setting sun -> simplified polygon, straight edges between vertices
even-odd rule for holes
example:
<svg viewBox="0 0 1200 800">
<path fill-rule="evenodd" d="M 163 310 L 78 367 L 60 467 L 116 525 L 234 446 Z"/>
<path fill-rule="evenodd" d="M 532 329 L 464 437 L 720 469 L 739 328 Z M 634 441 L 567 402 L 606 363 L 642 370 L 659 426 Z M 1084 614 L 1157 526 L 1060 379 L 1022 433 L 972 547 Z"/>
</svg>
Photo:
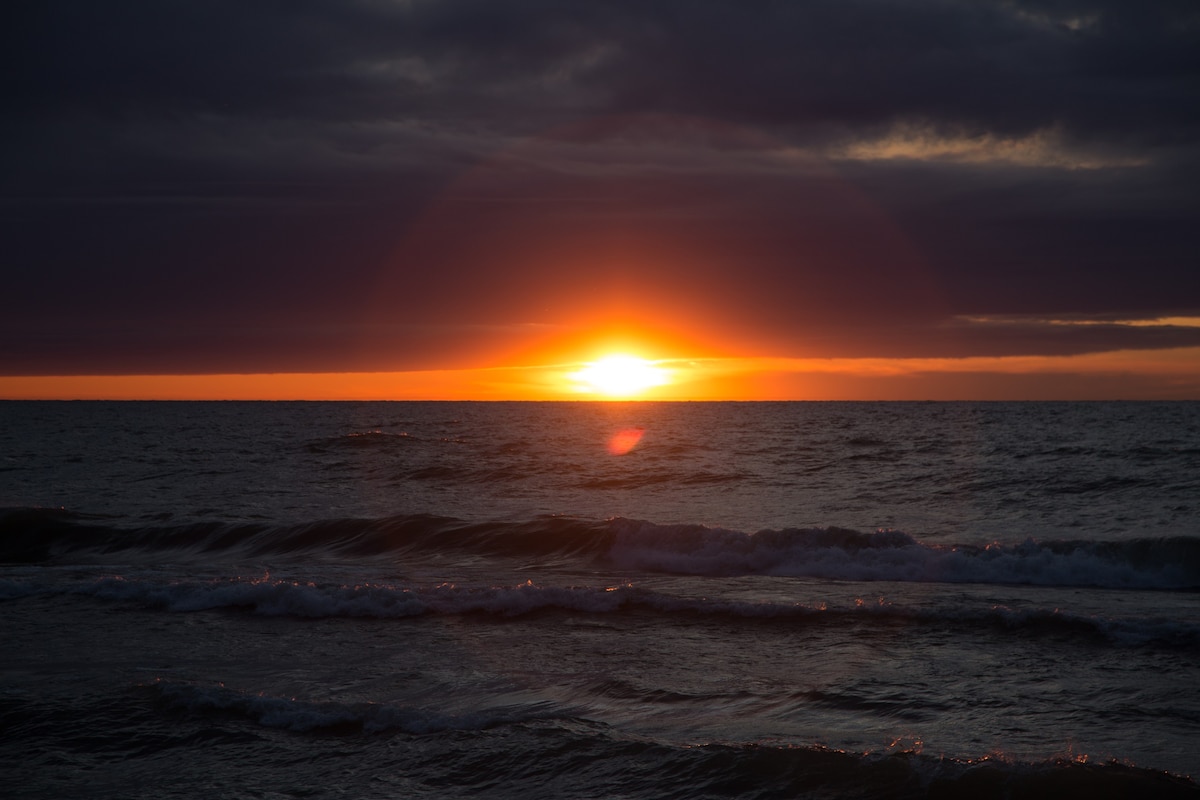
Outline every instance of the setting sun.
<svg viewBox="0 0 1200 800">
<path fill-rule="evenodd" d="M 571 376 L 588 390 L 614 397 L 631 397 L 654 387 L 663 385 L 669 382 L 668 372 L 654 363 L 638 357 L 618 354 L 613 354 L 590 363 Z"/>
</svg>

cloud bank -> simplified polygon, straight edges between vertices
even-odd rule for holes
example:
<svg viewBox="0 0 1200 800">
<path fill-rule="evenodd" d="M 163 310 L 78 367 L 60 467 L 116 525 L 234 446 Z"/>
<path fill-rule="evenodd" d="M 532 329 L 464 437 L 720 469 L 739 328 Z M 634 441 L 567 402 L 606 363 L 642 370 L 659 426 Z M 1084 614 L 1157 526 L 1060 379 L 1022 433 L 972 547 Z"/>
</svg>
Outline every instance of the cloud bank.
<svg viewBox="0 0 1200 800">
<path fill-rule="evenodd" d="M 810 2 L 490 2 L 459 0 L 138 1 L 110 4 L 48 0 L 19 6 L 1 32 L 5 109 L 0 134 L 0 216 L 6 290 L 0 298 L 0 372 L 11 374 L 393 370 L 474 364 L 520 352 L 547 331 L 614 320 L 706 335 L 706 346 L 783 357 L 947 357 L 1048 355 L 1197 345 L 1196 326 L 1103 323 L 1200 315 L 1200 10 L 1194 2 L 837 0 Z M 1055 326 L 1043 321 L 1069 317 L 1104 324 Z"/>
</svg>

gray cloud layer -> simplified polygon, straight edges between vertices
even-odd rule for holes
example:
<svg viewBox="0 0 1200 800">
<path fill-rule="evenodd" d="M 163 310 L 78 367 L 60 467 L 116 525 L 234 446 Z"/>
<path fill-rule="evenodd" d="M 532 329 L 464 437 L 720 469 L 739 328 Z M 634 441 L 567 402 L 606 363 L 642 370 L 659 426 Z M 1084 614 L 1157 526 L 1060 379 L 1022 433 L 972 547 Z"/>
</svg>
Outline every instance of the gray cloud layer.
<svg viewBox="0 0 1200 800">
<path fill-rule="evenodd" d="M 631 319 L 662 313 L 786 355 L 944 355 L 1055 352 L 1197 343 L 1196 329 L 1087 326 L 1052 331 L 1032 325 L 949 326 L 966 315 L 1153 315 L 1200 311 L 1200 8 L 1193 2 L 880 2 L 469 2 L 426 0 L 93 3 L 48 0 L 9 8 L 0 38 L 5 106 L 0 163 L 5 275 L 0 372 L 391 368 L 456 363 L 476 348 L 472 326 L 568 325 L 601 296 Z"/>
</svg>

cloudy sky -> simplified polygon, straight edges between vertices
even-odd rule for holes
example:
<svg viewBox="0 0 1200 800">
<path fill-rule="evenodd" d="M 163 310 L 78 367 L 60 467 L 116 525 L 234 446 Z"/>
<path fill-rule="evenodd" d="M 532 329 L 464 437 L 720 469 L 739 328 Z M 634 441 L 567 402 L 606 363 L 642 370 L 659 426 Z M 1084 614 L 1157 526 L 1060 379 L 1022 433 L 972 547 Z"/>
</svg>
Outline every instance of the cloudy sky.
<svg viewBox="0 0 1200 800">
<path fill-rule="evenodd" d="M 527 367 L 587 358 L 607 341 L 655 358 L 749 365 L 739 380 L 766 395 L 804 396 L 805 374 L 840 372 L 843 395 L 885 396 L 880 375 L 925 375 L 924 388 L 892 395 L 956 396 L 1017 386 L 1027 396 L 1200 396 L 1200 5 L 1193 0 L 878 0 L 545 2 L 537 0 L 37 0 L 7 7 L 0 31 L 4 109 L 0 163 L 3 291 L 0 295 L 0 376 L 371 373 Z"/>
</svg>

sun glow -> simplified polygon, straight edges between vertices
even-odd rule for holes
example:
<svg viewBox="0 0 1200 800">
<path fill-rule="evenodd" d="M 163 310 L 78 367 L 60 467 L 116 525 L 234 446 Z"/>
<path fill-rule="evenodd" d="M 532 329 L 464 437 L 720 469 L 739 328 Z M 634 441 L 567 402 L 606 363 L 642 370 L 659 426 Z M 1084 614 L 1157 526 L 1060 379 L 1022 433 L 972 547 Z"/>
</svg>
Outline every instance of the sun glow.
<svg viewBox="0 0 1200 800">
<path fill-rule="evenodd" d="M 615 353 L 585 365 L 584 368 L 570 376 L 584 386 L 582 389 L 614 397 L 631 397 L 642 393 L 651 388 L 669 383 L 669 373 L 664 369 L 647 360 L 634 356 Z"/>
</svg>

